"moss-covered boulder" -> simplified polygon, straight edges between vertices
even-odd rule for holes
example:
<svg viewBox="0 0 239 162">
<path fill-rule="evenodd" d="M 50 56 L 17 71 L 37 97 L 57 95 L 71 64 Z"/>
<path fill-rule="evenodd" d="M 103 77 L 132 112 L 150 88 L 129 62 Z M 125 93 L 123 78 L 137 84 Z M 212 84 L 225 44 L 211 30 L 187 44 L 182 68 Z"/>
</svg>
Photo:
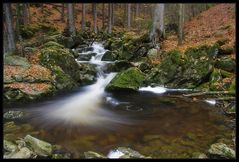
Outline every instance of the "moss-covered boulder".
<svg viewBox="0 0 239 162">
<path fill-rule="evenodd" d="M 50 69 L 52 69 L 56 66 L 62 67 L 61 68 L 62 70 L 76 81 L 79 81 L 80 79 L 79 73 L 77 73 L 79 66 L 75 60 L 73 55 L 69 50 L 69 49 L 64 48 L 60 48 L 59 46 L 53 45 L 54 46 L 45 47 L 41 49 L 41 53 L 39 57 L 40 61 L 40 64 Z"/>
<path fill-rule="evenodd" d="M 54 86 L 55 86 L 57 90 L 69 90 L 74 88 L 77 87 L 77 83 L 76 81 L 72 79 L 72 77 L 65 73 L 60 66 L 57 66 L 55 65 L 51 67 L 52 74 L 55 82 L 54 81 Z"/>
<path fill-rule="evenodd" d="M 29 68 L 30 66 L 30 64 L 26 58 L 15 55 L 6 55 L 4 59 L 4 64 L 7 65 L 22 66 L 20 67 Z"/>
<path fill-rule="evenodd" d="M 108 85 L 107 84 L 106 90 L 110 91 L 121 90 L 131 90 L 136 91 L 142 84 L 145 78 L 145 75 L 137 68 L 133 67 L 131 68 L 130 68 L 117 74 L 111 81 Z"/>
<path fill-rule="evenodd" d="M 235 151 L 226 145 L 227 144 L 221 143 L 216 143 L 211 145 L 209 150 L 208 151 L 209 154 L 214 157 L 225 158 L 233 158 L 237 157 L 235 155 Z"/>
<path fill-rule="evenodd" d="M 236 63 L 234 59 L 230 57 L 226 57 L 228 56 L 224 57 L 223 57 L 217 60 L 215 64 L 215 67 L 229 72 L 235 72 L 236 68 Z"/>
<path fill-rule="evenodd" d="M 181 57 L 181 53 L 178 51 L 175 50 L 168 53 L 165 56 L 162 61 L 162 63 L 151 69 L 151 71 L 147 77 L 147 81 L 145 81 L 149 84 L 150 83 L 154 83 L 162 85 L 165 85 L 169 83 L 174 81 L 177 77 L 181 77 L 182 75 L 182 70 L 183 70 L 181 66 L 182 65 L 184 64 L 184 60 Z"/>
<path fill-rule="evenodd" d="M 117 61 L 113 62 L 115 63 L 109 64 L 108 64 L 106 71 L 109 72 L 119 72 L 125 70 L 129 68 L 134 67 L 134 66 L 131 62 L 124 60 L 121 60 Z"/>
<path fill-rule="evenodd" d="M 103 55 L 102 60 L 103 61 L 112 61 L 117 60 L 118 57 L 117 52 L 118 51 L 108 51 Z"/>
</svg>

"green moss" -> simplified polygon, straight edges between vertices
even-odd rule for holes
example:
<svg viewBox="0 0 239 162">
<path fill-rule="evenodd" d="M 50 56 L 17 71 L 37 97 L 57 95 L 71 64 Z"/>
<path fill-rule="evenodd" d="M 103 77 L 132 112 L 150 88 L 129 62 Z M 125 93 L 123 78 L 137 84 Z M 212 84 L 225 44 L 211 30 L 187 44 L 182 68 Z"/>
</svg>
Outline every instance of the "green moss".
<svg viewBox="0 0 239 162">
<path fill-rule="evenodd" d="M 59 44 L 59 43 L 53 41 L 49 41 L 42 46 L 45 48 L 53 46 L 60 48 L 62 48 L 63 50 L 64 46 Z"/>
<path fill-rule="evenodd" d="M 130 68 L 125 71 L 123 71 L 116 75 L 115 78 L 113 78 L 111 82 L 107 85 L 106 90 L 136 90 L 140 87 L 144 80 L 145 76 L 139 69 L 133 67 L 131 68 Z"/>
</svg>

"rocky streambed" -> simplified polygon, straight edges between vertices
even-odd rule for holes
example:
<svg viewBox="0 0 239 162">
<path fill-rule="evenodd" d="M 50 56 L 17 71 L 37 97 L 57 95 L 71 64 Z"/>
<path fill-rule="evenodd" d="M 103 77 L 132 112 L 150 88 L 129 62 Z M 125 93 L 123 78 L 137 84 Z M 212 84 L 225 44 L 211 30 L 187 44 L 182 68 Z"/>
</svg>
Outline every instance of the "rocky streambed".
<svg viewBox="0 0 239 162">
<path fill-rule="evenodd" d="M 80 33 L 75 37 L 67 37 L 59 33 L 46 36 L 31 44 L 27 43 L 25 50 L 31 48 L 38 51 L 38 64 L 34 65 L 26 59 L 15 55 L 9 56 L 5 59 L 4 90 L 4 142 L 5 158 L 123 158 L 235 158 L 235 130 L 235 60 L 230 56 L 231 52 L 222 48 L 223 42 L 219 41 L 211 46 L 206 45 L 188 49 L 184 54 L 176 50 L 167 53 L 153 48 L 146 34 L 142 36 L 134 36 L 120 33 L 109 35 L 101 32 L 92 42 L 90 33 Z M 67 113 L 67 109 L 73 113 L 90 112 L 85 120 L 97 119 L 98 125 L 75 125 L 71 123 L 65 123 L 57 118 L 49 119 L 48 115 L 52 111 L 57 115 L 57 107 L 66 104 L 61 114 Z M 88 103 L 98 103 L 93 109 L 87 109 L 88 104 L 81 104 L 84 99 Z M 102 47 L 96 49 L 94 42 L 102 42 Z M 112 80 L 105 79 L 111 73 L 116 73 Z M 74 94 L 68 94 L 69 99 L 63 95 L 71 90 Z M 154 64 L 155 59 L 160 60 L 160 64 Z M 92 95 L 91 97 L 82 98 L 87 94 Z M 51 98 L 57 94 L 60 98 Z M 84 111 L 78 108 L 86 106 Z M 216 93 L 202 93 L 212 91 Z M 46 98 L 48 102 L 43 102 Z"/>
</svg>

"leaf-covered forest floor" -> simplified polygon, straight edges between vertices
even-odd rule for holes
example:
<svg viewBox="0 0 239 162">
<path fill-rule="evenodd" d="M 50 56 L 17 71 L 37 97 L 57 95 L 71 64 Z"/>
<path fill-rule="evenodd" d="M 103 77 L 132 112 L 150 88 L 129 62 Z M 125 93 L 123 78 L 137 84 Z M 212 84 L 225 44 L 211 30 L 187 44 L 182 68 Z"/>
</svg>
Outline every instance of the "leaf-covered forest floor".
<svg viewBox="0 0 239 162">
<path fill-rule="evenodd" d="M 177 35 L 169 35 L 163 42 L 163 47 L 162 47 L 165 51 L 169 51 L 176 48 L 184 52 L 187 48 L 201 45 L 206 44 L 208 45 L 213 44 L 218 40 L 221 39 L 228 39 L 228 41 L 224 46 L 234 47 L 235 45 L 235 5 L 233 4 L 218 4 L 205 11 L 204 11 L 197 16 L 192 18 L 189 22 L 185 22 L 185 39 L 183 45 L 179 46 L 177 46 L 178 42 L 177 39 Z"/>
</svg>

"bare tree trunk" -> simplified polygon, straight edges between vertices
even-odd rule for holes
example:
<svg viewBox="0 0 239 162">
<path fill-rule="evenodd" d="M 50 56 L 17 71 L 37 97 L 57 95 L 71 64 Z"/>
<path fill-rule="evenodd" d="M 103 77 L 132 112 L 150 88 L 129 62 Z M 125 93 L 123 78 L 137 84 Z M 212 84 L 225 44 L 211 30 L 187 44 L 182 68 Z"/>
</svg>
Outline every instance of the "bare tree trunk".
<svg viewBox="0 0 239 162">
<path fill-rule="evenodd" d="M 82 3 L 82 18 L 81 22 L 82 30 L 85 30 L 85 5 L 86 4 Z"/>
<path fill-rule="evenodd" d="M 112 5 L 110 2 L 108 5 L 108 32 L 111 33 L 112 33 Z"/>
<path fill-rule="evenodd" d="M 14 52 L 16 48 L 15 40 L 15 36 L 13 27 L 13 23 L 11 9 L 11 5 L 10 3 L 6 3 L 4 4 L 3 4 L 5 23 L 5 25 L 7 33 L 7 34 L 8 50 L 6 51 L 10 52 Z"/>
<path fill-rule="evenodd" d="M 97 14 L 96 3 L 93 3 L 93 14 L 94 28 L 94 32 L 97 33 Z"/>
<path fill-rule="evenodd" d="M 64 3 L 62 3 L 61 14 L 61 22 L 63 22 L 64 24 L 65 20 L 64 16 L 65 12 L 65 7 Z"/>
<path fill-rule="evenodd" d="M 16 27 L 15 25 L 16 33 L 16 40 L 20 40 L 20 28 L 22 16 L 21 15 L 20 3 L 17 3 L 16 6 Z"/>
<path fill-rule="evenodd" d="M 67 4 L 68 8 L 68 17 L 69 27 L 69 31 L 71 35 L 72 36 L 76 36 L 76 31 L 74 21 L 73 6 L 73 4 L 71 3 L 69 3 Z"/>
<path fill-rule="evenodd" d="M 156 46 L 157 46 L 157 44 L 159 40 L 159 39 L 164 38 L 165 33 L 164 24 L 164 4 L 162 3 L 158 3 L 160 4 L 157 4 L 154 11 L 155 11 L 154 13 L 154 17 L 153 28 L 150 34 L 150 39 L 151 39 L 153 44 Z"/>
<path fill-rule="evenodd" d="M 139 15 L 139 5 L 141 4 L 137 3 L 136 6 L 136 19 Z"/>
<path fill-rule="evenodd" d="M 112 2 L 112 25 L 114 25 L 114 14 L 115 6 Z"/>
<path fill-rule="evenodd" d="M 179 22 L 178 37 L 178 45 L 182 45 L 183 41 L 183 37 L 184 33 L 183 29 L 184 23 L 184 4 L 180 3 L 179 6 Z"/>
<path fill-rule="evenodd" d="M 28 25 L 29 23 L 29 19 L 28 14 L 29 16 L 27 8 L 27 4 L 23 4 L 23 14 L 24 26 Z"/>
<path fill-rule="evenodd" d="M 131 26 L 131 4 L 128 4 L 127 7 L 127 15 L 128 13 L 127 22 L 127 28 L 129 29 Z"/>
<path fill-rule="evenodd" d="M 102 27 L 104 30 L 105 26 L 105 22 L 104 24 L 105 20 L 105 6 L 103 2 L 102 15 Z"/>
</svg>

